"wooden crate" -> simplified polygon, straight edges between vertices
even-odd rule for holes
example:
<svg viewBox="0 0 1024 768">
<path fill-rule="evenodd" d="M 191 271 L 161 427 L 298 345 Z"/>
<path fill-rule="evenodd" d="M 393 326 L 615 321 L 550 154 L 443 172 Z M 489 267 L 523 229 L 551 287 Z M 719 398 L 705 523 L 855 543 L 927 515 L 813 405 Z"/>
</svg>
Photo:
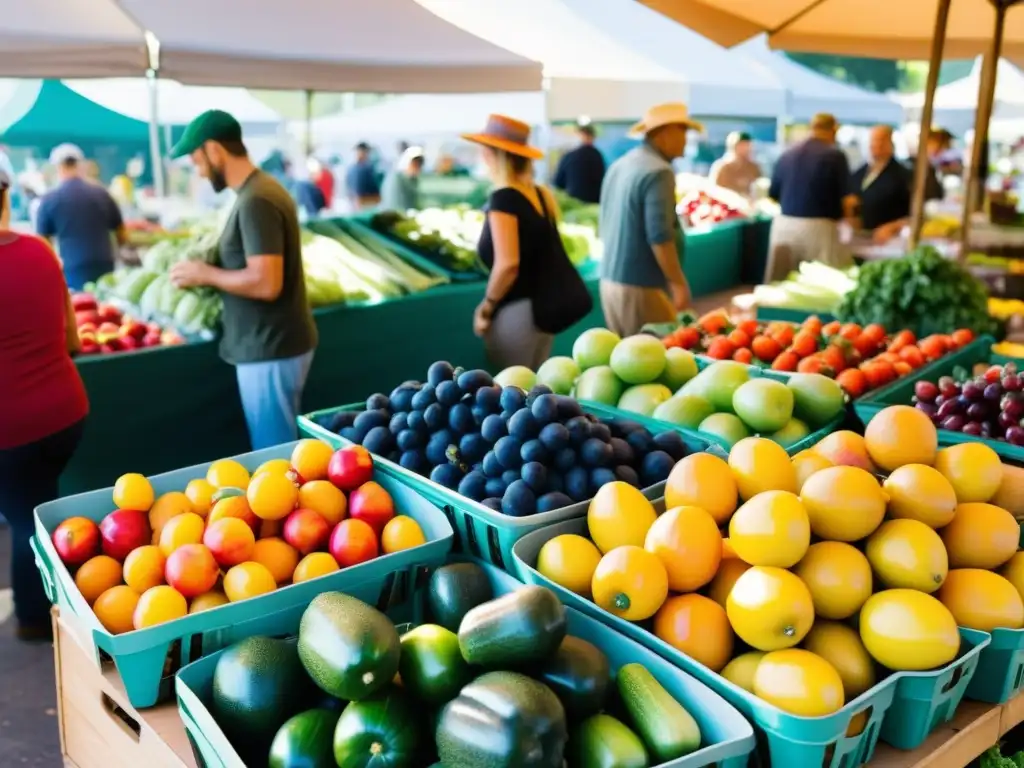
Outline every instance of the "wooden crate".
<svg viewBox="0 0 1024 768">
<path fill-rule="evenodd" d="M 101 671 L 76 640 L 72 630 L 53 608 L 55 669 L 58 719 L 62 753 L 67 768 L 196 768 L 196 762 L 174 702 L 138 712 L 129 704 L 116 669 L 111 664 Z"/>
</svg>

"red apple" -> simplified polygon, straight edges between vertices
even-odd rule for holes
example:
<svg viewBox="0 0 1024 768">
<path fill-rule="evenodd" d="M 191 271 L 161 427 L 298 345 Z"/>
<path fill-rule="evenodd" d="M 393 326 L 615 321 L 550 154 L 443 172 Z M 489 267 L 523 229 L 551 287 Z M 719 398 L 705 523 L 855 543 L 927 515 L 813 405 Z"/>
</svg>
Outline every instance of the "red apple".
<svg viewBox="0 0 1024 768">
<path fill-rule="evenodd" d="M 100 529 L 92 520 L 80 516 L 70 518 L 62 522 L 53 532 L 52 539 L 55 548 L 62 561 L 68 565 L 80 565 L 98 554 L 100 550 Z"/>
<path fill-rule="evenodd" d="M 333 454 L 329 462 L 328 475 L 330 482 L 343 491 L 347 492 L 355 490 L 371 479 L 373 474 L 373 461 L 370 453 L 361 446 L 355 445 L 340 449 Z"/>
<path fill-rule="evenodd" d="M 128 351 L 136 349 L 141 346 L 140 342 L 135 337 L 128 335 L 118 338 L 122 350 Z"/>
<path fill-rule="evenodd" d="M 110 305 L 100 305 L 97 310 L 100 318 L 103 321 L 118 324 L 121 322 L 122 316 L 122 312 L 115 307 Z"/>
<path fill-rule="evenodd" d="M 283 537 L 285 541 L 297 550 L 304 556 L 312 552 L 325 549 L 331 534 L 331 528 L 327 521 L 317 512 L 307 509 L 296 509 L 287 516 L 283 528 Z"/>
<path fill-rule="evenodd" d="M 101 346 L 94 340 L 83 340 L 81 344 L 80 354 L 85 355 L 92 355 L 100 353 L 102 350 Z"/>
<path fill-rule="evenodd" d="M 150 347 L 159 346 L 161 342 L 160 334 L 147 333 L 142 340 L 142 347 Z"/>
<path fill-rule="evenodd" d="M 84 310 L 96 310 L 97 304 L 95 297 L 91 294 L 87 293 L 74 293 L 71 298 L 73 308 L 76 312 Z"/>
<path fill-rule="evenodd" d="M 128 336 L 140 341 L 147 333 L 147 326 L 139 321 L 131 320 L 122 324 L 120 331 L 122 337 Z"/>
<path fill-rule="evenodd" d="M 147 333 L 152 334 L 160 334 L 162 331 L 162 329 L 158 323 L 152 322 L 146 323 Z"/>
<path fill-rule="evenodd" d="M 143 511 L 118 509 L 106 516 L 100 524 L 100 531 L 102 538 L 102 546 L 104 554 L 122 562 L 130 552 L 138 547 L 150 544 L 152 540 L 152 532 L 149 522 L 148 514 Z"/>
<path fill-rule="evenodd" d="M 120 352 L 122 348 L 119 338 L 115 337 L 105 340 L 100 346 L 101 353 L 110 354 Z"/>
<path fill-rule="evenodd" d="M 350 494 L 348 512 L 349 518 L 362 520 L 372 527 L 379 538 L 384 527 L 395 515 L 394 504 L 390 494 L 379 484 L 371 481 L 364 484 Z"/>
<path fill-rule="evenodd" d="M 219 566 L 210 549 L 202 544 L 185 544 L 174 550 L 166 560 L 164 573 L 167 583 L 189 600 L 213 589 L 220 574 Z"/>
<path fill-rule="evenodd" d="M 76 311 L 75 315 L 76 319 L 76 325 L 80 326 L 85 323 L 91 323 L 94 325 L 98 325 L 101 321 L 98 312 L 95 309 L 89 310 Z"/>
</svg>

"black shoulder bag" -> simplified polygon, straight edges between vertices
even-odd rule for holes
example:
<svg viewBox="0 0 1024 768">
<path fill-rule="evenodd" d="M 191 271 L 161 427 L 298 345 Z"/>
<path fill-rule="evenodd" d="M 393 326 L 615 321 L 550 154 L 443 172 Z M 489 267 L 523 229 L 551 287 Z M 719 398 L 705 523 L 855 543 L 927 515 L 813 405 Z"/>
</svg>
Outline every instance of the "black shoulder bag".
<svg viewBox="0 0 1024 768">
<path fill-rule="evenodd" d="M 536 189 L 548 232 L 543 253 L 539 254 L 540 266 L 536 273 L 531 295 L 534 323 L 538 329 L 546 333 L 555 334 L 561 333 L 585 317 L 593 308 L 593 299 L 584 281 L 566 253 L 556 222 L 549 214 L 544 193 L 540 188 Z"/>
</svg>

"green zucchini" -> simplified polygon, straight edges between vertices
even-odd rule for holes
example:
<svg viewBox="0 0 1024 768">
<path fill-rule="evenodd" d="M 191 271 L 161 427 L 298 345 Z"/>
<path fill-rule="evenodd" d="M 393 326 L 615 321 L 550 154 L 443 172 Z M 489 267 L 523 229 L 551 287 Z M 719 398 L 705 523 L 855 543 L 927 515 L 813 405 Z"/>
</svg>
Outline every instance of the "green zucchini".
<svg viewBox="0 0 1024 768">
<path fill-rule="evenodd" d="M 457 636 L 446 628 L 435 624 L 423 624 L 405 633 L 401 639 L 401 653 L 399 671 L 403 687 L 415 697 L 431 705 L 442 705 L 456 696 L 463 686 L 473 678 L 470 668 L 462 657 Z"/>
<path fill-rule="evenodd" d="M 336 768 L 333 747 L 333 736 L 340 712 L 326 709 L 312 709 L 293 716 L 281 726 L 273 740 L 269 755 L 268 768 Z"/>
<path fill-rule="evenodd" d="M 427 592 L 430 614 L 436 623 L 456 633 L 463 618 L 469 611 L 493 598 L 493 589 L 486 573 L 479 565 L 472 563 L 453 563 L 439 567 L 432 575 Z"/>
<path fill-rule="evenodd" d="M 692 716 L 658 681 L 646 668 L 637 663 L 629 663 L 620 668 L 617 675 L 618 692 L 634 726 L 657 764 L 678 758 L 696 751 L 701 745 L 700 727 Z"/>
<path fill-rule="evenodd" d="M 563 706 L 553 692 L 544 684 L 516 672 L 487 672 L 463 688 L 459 695 L 445 706 L 435 732 L 439 761 L 447 768 L 562 768 L 565 748 L 568 737 Z"/>
<path fill-rule="evenodd" d="M 429 748 L 419 715 L 415 706 L 401 690 L 389 687 L 370 698 L 349 703 L 338 720 L 334 734 L 333 749 L 337 768 L 415 768 Z"/>
<path fill-rule="evenodd" d="M 551 590 L 537 586 L 524 586 L 515 591 L 478 606 L 466 614 L 460 626 L 458 636 L 462 655 L 468 663 L 485 667 L 507 669 L 543 662 L 555 653 L 565 636 L 567 623 L 565 608 Z"/>
<path fill-rule="evenodd" d="M 620 721 L 606 714 L 597 714 L 583 721 L 574 732 L 571 744 L 569 768 L 648 768 L 650 761 L 643 742 L 636 734 Z"/>
<path fill-rule="evenodd" d="M 605 654 L 591 643 L 573 636 L 566 636 L 557 650 L 538 670 L 536 677 L 549 686 L 559 698 L 566 710 L 567 717 L 573 720 L 580 720 L 596 714 L 602 710 L 606 701 L 611 679 L 609 662 Z"/>
</svg>

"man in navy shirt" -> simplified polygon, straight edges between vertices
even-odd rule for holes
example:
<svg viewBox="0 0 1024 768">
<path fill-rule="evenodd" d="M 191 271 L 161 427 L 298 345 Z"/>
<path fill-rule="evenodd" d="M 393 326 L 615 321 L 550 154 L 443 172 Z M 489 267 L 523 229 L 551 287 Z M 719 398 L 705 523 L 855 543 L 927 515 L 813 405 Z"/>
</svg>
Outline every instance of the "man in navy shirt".
<svg viewBox="0 0 1024 768">
<path fill-rule="evenodd" d="M 854 198 L 847 199 L 850 174 L 847 158 L 834 144 L 838 124 L 831 114 L 817 114 L 812 118 L 809 138 L 785 151 L 775 166 L 768 196 L 779 203 L 782 213 L 772 222 L 765 282 L 783 279 L 803 261 L 817 260 L 838 267 L 848 266 L 850 257 L 839 241 L 837 225 L 850 208 Z"/>
<path fill-rule="evenodd" d="M 581 120 L 577 125 L 577 129 L 580 145 L 563 156 L 558 165 L 553 184 L 574 198 L 587 203 L 600 203 L 600 194 L 606 168 L 604 158 L 600 151 L 594 146 L 595 132 L 590 122 Z"/>
<path fill-rule="evenodd" d="M 366 142 L 361 142 L 355 147 L 356 157 L 356 162 L 347 170 L 345 179 L 348 197 L 356 210 L 371 208 L 379 204 L 380 200 L 380 188 L 375 168 L 370 156 L 370 147 Z"/>
<path fill-rule="evenodd" d="M 900 233 L 909 220 L 913 179 L 912 172 L 895 159 L 892 138 L 892 127 L 885 125 L 877 125 L 870 132 L 870 160 L 851 175 L 849 194 L 857 197 L 859 210 L 859 229 L 869 230 L 875 243 L 885 243 Z"/>
<path fill-rule="evenodd" d="M 92 281 L 113 270 L 115 250 L 112 234 L 120 245 L 127 241 L 121 212 L 116 203 L 105 188 L 82 177 L 84 156 L 80 148 L 71 144 L 62 144 L 51 152 L 50 162 L 57 167 L 60 184 L 42 197 L 36 218 L 37 233 L 50 240 L 56 238 L 57 251 L 62 261 L 67 282 L 71 290 L 80 290 L 85 283 Z"/>
</svg>

